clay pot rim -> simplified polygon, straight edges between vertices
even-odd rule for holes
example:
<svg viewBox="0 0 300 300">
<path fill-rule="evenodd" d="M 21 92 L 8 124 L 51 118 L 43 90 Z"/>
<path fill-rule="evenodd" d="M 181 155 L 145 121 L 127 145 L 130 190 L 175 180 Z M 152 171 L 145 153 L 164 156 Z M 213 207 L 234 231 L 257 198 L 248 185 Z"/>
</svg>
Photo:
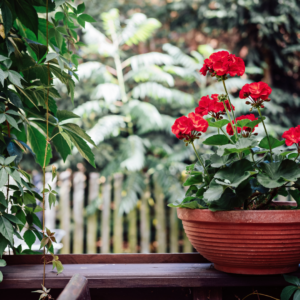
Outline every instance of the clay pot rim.
<svg viewBox="0 0 300 300">
<path fill-rule="evenodd" d="M 300 210 L 243 210 L 221 211 L 217 211 L 213 212 L 208 209 L 199 209 L 177 208 L 177 212 L 178 218 L 184 221 L 202 222 L 223 223 L 245 223 L 258 224 L 279 223 L 283 224 L 290 223 L 296 223 L 300 224 Z"/>
</svg>

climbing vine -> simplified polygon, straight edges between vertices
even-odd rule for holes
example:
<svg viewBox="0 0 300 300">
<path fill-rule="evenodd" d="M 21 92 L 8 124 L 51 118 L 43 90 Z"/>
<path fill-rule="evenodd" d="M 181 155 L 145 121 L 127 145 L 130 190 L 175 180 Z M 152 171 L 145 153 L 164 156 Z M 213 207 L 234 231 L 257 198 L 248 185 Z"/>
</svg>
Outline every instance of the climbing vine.
<svg viewBox="0 0 300 300">
<path fill-rule="evenodd" d="M 40 247 L 43 251 L 44 274 L 43 279 L 43 290 L 37 292 L 41 293 L 41 298 L 51 298 L 45 286 L 45 267 L 47 263 L 52 263 L 57 272 L 61 273 L 63 268 L 58 256 L 54 255 L 53 242 L 56 242 L 54 233 L 45 227 L 45 199 L 48 194 L 50 207 L 55 204 L 57 193 L 50 185 L 46 186 L 45 174 L 52 157 L 52 148 L 57 150 L 64 162 L 75 146 L 79 152 L 91 165 L 95 166 L 94 156 L 88 144 L 95 144 L 88 135 L 78 126 L 71 121 L 79 116 L 69 111 L 57 109 L 56 101 L 61 97 L 53 82 L 58 81 L 66 87 L 70 100 L 73 101 L 77 67 L 79 57 L 76 53 L 81 43 L 77 34 L 78 27 L 85 27 L 85 22 L 94 22 L 93 18 L 84 13 L 85 9 L 84 2 L 75 7 L 74 3 L 62 0 L 0 0 L 1 17 L 0 24 L 0 190 L 0 257 L 6 249 L 16 254 L 33 254 L 38 253 L 31 249 L 36 240 L 40 240 Z M 43 188 L 42 195 L 35 191 L 29 174 L 22 170 L 19 165 L 25 153 L 31 153 L 43 170 Z M 22 249 L 21 245 L 14 247 L 14 236 L 25 241 L 29 249 Z M 52 254 L 53 260 L 47 262 L 45 256 L 47 252 Z M 35 213 L 43 211 L 43 218 L 42 223 Z M 56 168 L 52 166 L 52 181 L 56 176 Z M 5 260 L 0 259 L 0 266 L 6 266 Z M 4 279 L 0 271 L 0 282 Z"/>
</svg>

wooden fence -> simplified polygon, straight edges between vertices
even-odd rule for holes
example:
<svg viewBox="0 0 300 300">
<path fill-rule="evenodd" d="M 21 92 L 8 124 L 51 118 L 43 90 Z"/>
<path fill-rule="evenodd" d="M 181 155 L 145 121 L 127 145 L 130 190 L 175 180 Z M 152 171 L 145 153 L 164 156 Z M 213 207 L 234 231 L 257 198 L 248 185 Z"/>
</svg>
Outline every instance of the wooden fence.
<svg viewBox="0 0 300 300">
<path fill-rule="evenodd" d="M 119 210 L 122 196 L 123 174 L 116 174 L 107 178 L 100 177 L 99 173 L 84 174 L 83 172 L 74 172 L 67 170 L 59 174 L 58 181 L 52 182 L 52 187 L 56 189 L 59 193 L 57 205 L 51 208 L 47 205 L 45 225 L 49 229 L 59 228 L 65 230 L 65 235 L 62 241 L 63 247 L 60 252 L 64 254 L 74 253 L 78 254 L 85 253 L 163 253 L 192 252 L 193 248 L 184 233 L 181 222 L 176 216 L 176 209 L 167 207 L 164 195 L 159 186 L 155 186 L 152 192 L 149 187 L 141 197 L 136 208 L 126 215 L 120 215 Z M 51 181 L 51 174 L 47 174 L 46 180 Z"/>
</svg>

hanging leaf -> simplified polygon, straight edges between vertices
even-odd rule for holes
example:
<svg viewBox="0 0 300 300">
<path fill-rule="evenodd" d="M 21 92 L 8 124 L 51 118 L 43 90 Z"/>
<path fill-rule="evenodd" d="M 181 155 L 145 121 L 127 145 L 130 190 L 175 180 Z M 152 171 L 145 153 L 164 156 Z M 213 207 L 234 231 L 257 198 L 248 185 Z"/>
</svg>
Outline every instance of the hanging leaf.
<svg viewBox="0 0 300 300">
<path fill-rule="evenodd" d="M 34 153 L 36 154 L 36 162 L 43 166 L 46 146 L 46 140 L 45 136 L 32 126 L 28 126 L 28 140 Z M 50 144 L 48 144 L 47 151 L 46 162 L 46 166 L 48 165 L 52 156 L 52 153 Z"/>
<path fill-rule="evenodd" d="M 69 137 L 64 135 L 63 134 L 63 133 L 58 134 L 59 130 L 58 126 L 57 128 L 56 126 L 52 133 L 52 135 L 54 138 L 52 140 L 54 145 L 56 149 L 60 154 L 61 155 L 63 160 L 66 161 L 67 156 L 71 154 L 71 148 L 66 138 L 69 139 Z"/>
<path fill-rule="evenodd" d="M 3 71 L 1 68 L 0 71 L 0 81 L 2 85 L 4 85 L 4 81 L 8 76 L 8 71 Z"/>
<path fill-rule="evenodd" d="M 13 84 L 21 88 L 23 88 L 22 83 L 21 85 L 21 80 L 25 80 L 20 74 L 15 71 L 11 70 L 9 70 L 8 73 L 8 78 L 12 84 Z"/>
<path fill-rule="evenodd" d="M 29 248 L 30 250 L 33 244 L 34 244 L 36 240 L 36 236 L 35 235 L 32 231 L 28 229 L 24 234 L 23 237 L 24 237 L 24 241 L 25 241 Z"/>
<path fill-rule="evenodd" d="M 82 129 L 77 125 L 72 123 L 67 123 L 60 126 L 64 129 L 65 129 L 66 132 L 70 131 L 76 134 L 87 141 L 88 142 L 92 144 L 92 145 L 96 147 L 96 145 L 89 135 Z"/>
<path fill-rule="evenodd" d="M 1 215 L 0 218 L 0 232 L 12 245 L 13 243 L 13 228 L 10 222 L 5 218 Z"/>
</svg>

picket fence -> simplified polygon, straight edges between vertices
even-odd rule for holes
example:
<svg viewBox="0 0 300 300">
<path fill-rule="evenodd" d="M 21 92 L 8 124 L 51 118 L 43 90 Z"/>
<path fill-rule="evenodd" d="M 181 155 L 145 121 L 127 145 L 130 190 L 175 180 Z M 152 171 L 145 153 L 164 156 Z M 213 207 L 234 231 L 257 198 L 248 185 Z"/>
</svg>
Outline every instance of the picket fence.
<svg viewBox="0 0 300 300">
<path fill-rule="evenodd" d="M 66 254 L 73 253 L 77 254 L 88 253 L 163 253 L 192 252 L 193 248 L 184 233 L 181 221 L 177 219 L 176 209 L 167 207 L 164 195 L 158 187 L 155 191 L 146 191 L 139 201 L 137 207 L 126 215 L 120 215 L 119 208 L 122 197 L 123 174 L 116 174 L 105 179 L 98 173 L 85 174 L 79 171 L 74 173 L 69 169 L 58 174 L 58 181 L 51 182 L 51 174 L 46 173 L 46 179 L 58 192 L 57 204 L 50 209 L 48 202 L 46 203 L 45 224 L 48 229 L 61 228 L 65 233 L 62 242 L 63 246 L 59 253 Z M 90 210 L 94 205 L 95 209 Z"/>
</svg>

